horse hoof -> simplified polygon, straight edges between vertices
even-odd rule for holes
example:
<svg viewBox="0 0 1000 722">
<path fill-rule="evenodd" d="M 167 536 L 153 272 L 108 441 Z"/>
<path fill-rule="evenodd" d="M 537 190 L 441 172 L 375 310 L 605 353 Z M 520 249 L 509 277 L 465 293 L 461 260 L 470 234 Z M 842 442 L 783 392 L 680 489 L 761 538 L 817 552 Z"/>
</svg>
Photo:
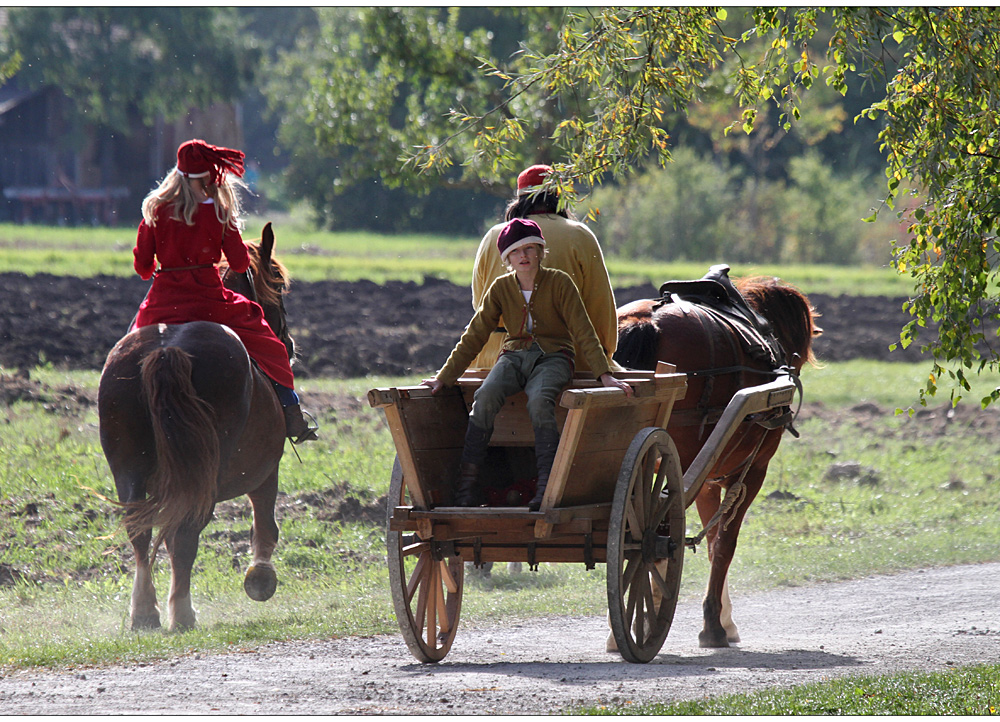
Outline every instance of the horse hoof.
<svg viewBox="0 0 1000 722">
<path fill-rule="evenodd" d="M 248 596 L 253 600 L 262 602 L 270 599 L 275 594 L 277 583 L 277 579 L 275 571 L 271 568 L 251 565 L 247 570 L 244 581 L 244 589 Z"/>
<path fill-rule="evenodd" d="M 720 636 L 707 633 L 703 631 L 704 632 L 699 633 L 699 648 L 726 648 L 730 646 L 725 633 Z"/>
<path fill-rule="evenodd" d="M 131 620 L 131 629 L 134 631 L 141 631 L 145 630 L 158 629 L 161 627 L 160 618 L 158 614 L 149 615 L 133 616 Z"/>
<path fill-rule="evenodd" d="M 614 637 L 613 633 L 608 635 L 606 642 L 606 653 L 618 653 L 619 649 L 616 641 Z"/>
</svg>

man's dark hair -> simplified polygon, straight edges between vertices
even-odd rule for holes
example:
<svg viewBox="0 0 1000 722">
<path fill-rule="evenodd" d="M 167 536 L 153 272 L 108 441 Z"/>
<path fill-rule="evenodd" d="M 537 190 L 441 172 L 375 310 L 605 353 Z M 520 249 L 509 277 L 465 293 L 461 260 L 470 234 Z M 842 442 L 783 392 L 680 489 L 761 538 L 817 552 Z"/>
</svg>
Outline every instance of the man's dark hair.
<svg viewBox="0 0 1000 722">
<path fill-rule="evenodd" d="M 509 222 L 515 218 L 524 218 L 533 213 L 548 213 L 560 215 L 565 218 L 571 218 L 566 208 L 559 210 L 558 195 L 551 192 L 543 192 L 538 194 L 517 196 L 508 203 L 505 212 L 505 221 Z"/>
</svg>

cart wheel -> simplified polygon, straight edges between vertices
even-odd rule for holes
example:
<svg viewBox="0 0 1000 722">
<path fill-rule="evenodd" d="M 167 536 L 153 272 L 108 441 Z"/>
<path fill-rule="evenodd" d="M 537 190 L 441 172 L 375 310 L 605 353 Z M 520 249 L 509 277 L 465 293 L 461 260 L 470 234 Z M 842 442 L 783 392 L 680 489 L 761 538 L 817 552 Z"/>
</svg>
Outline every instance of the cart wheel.
<svg viewBox="0 0 1000 722">
<path fill-rule="evenodd" d="M 632 441 L 622 463 L 612 506 L 607 546 L 607 587 L 610 625 L 620 653 L 627 662 L 644 663 L 654 658 L 660 650 L 669 630 L 675 610 L 684 556 L 685 512 L 681 469 L 674 443 L 666 431 L 658 427 L 649 427 L 640 431 Z"/>
<path fill-rule="evenodd" d="M 444 557 L 434 543 L 421 540 L 417 534 L 387 530 L 388 561 L 391 592 L 396 615 L 404 639 L 411 653 L 421 662 L 437 662 L 443 659 L 450 649 L 456 633 L 461 605 L 464 576 L 464 566 L 460 557 Z M 408 500 L 401 467 L 397 457 L 393 468 L 388 499 L 390 518 L 395 504 L 406 504 Z"/>
</svg>

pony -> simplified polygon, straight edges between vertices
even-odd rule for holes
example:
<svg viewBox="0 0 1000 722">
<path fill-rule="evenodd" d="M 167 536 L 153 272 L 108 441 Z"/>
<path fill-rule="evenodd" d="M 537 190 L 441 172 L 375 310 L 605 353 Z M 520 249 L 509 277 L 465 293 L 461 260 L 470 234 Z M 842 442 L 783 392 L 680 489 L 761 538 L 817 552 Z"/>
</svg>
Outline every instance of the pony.
<svg viewBox="0 0 1000 722">
<path fill-rule="evenodd" d="M 243 581 L 248 597 L 265 602 L 276 591 L 277 577 L 271 558 L 279 533 L 274 511 L 278 488 L 278 467 L 284 450 L 285 426 L 282 409 L 270 380 L 251 361 L 241 341 L 229 327 L 207 321 L 173 325 L 151 325 L 135 329 L 119 340 L 109 353 L 99 382 L 98 401 L 100 441 L 114 479 L 119 505 L 124 508 L 123 524 L 134 552 L 135 572 L 129 612 L 132 630 L 161 627 L 151 564 L 162 541 L 165 545 L 172 569 L 168 602 L 168 629 L 185 630 L 194 627 L 196 619 L 189 586 L 200 533 L 209 523 L 216 503 L 247 494 L 252 507 L 251 560 Z M 268 322 L 293 357 L 294 346 L 288 332 L 282 298 L 289 284 L 286 270 L 273 256 L 274 234 L 268 222 L 259 243 L 247 243 L 252 262 L 247 273 L 232 273 L 226 264 L 220 265 L 225 286 L 260 302 Z M 154 541 L 153 527 L 160 529 Z"/>
<path fill-rule="evenodd" d="M 779 367 L 796 378 L 804 363 L 816 364 L 811 348 L 813 338 L 823 331 L 814 323 L 819 316 L 803 293 L 775 278 L 755 277 L 736 281 L 736 287 L 748 306 L 768 323 L 780 347 L 773 351 L 782 358 L 762 358 L 768 354 L 756 353 L 734 328 L 701 306 L 668 294 L 666 298 L 639 300 L 618 308 L 619 343 L 613 359 L 627 368 L 653 370 L 659 360 L 675 365 L 677 372 L 688 374 L 688 392 L 675 405 L 666 427 L 677 449 L 682 469 L 686 470 L 699 452 L 731 398 L 740 389 L 773 381 Z M 738 629 L 732 620 L 727 578 L 743 517 L 763 485 L 769 462 L 779 446 L 788 417 L 770 424 L 768 419 L 751 418 L 744 421 L 707 477 L 695 500 L 708 546 L 710 573 L 703 604 L 704 626 L 698 637 L 700 647 L 725 647 L 740 641 Z M 608 651 L 615 651 L 611 636 Z"/>
</svg>

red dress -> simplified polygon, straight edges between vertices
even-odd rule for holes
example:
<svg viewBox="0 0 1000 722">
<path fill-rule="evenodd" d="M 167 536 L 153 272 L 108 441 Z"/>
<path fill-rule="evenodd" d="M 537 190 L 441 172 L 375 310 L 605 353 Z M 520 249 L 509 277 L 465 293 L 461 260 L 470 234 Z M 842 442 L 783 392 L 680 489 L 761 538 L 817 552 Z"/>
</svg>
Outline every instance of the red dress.
<svg viewBox="0 0 1000 722">
<path fill-rule="evenodd" d="M 187 270 L 162 270 L 156 273 L 146 298 L 140 307 L 132 328 L 156 324 L 179 324 L 194 321 L 210 321 L 226 325 L 238 335 L 250 356 L 267 376 L 282 385 L 293 388 L 294 380 L 286 348 L 268 325 L 258 304 L 224 287 L 216 265 L 224 254 L 234 272 L 246 272 L 250 262 L 249 254 L 238 231 L 231 226 L 226 227 L 216 218 L 214 202 L 199 204 L 191 226 L 171 218 L 172 208 L 168 205 L 160 206 L 156 213 L 156 224 L 151 227 L 144 220 L 140 223 L 134 254 L 134 269 L 145 281 L 154 276 L 157 259 L 162 269 L 183 269 L 193 266 L 204 266 Z"/>
</svg>

